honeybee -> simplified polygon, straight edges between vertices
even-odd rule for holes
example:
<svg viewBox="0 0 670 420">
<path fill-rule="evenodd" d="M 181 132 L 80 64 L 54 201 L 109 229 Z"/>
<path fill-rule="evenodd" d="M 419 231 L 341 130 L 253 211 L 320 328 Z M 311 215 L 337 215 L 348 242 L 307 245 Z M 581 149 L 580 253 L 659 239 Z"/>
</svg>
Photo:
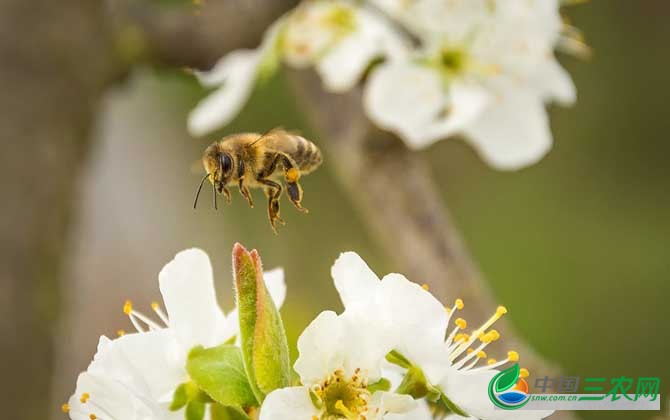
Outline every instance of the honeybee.
<svg viewBox="0 0 670 420">
<path fill-rule="evenodd" d="M 194 208 L 196 208 L 199 195 L 205 180 L 209 180 L 212 185 L 214 209 L 218 209 L 217 194 L 223 194 L 227 202 L 231 202 L 231 195 L 228 187 L 237 185 L 241 194 L 253 209 L 253 202 L 249 188 L 263 188 L 268 201 L 268 216 L 273 232 L 277 233 L 276 222 L 284 223 L 280 216 L 279 200 L 284 189 L 280 181 L 283 176 L 289 199 L 298 210 L 304 213 L 309 211 L 301 205 L 303 194 L 299 181 L 301 176 L 310 173 L 319 167 L 322 161 L 321 152 L 314 143 L 298 135 L 276 128 L 264 134 L 250 133 L 232 134 L 211 144 L 204 152 L 202 162 L 207 173 L 200 183 L 195 197 Z"/>
</svg>

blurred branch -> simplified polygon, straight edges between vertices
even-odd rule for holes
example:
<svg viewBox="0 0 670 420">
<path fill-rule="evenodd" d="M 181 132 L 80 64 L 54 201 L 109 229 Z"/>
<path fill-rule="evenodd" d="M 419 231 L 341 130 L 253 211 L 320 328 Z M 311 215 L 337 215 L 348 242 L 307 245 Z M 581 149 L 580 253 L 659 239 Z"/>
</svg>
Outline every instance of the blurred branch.
<svg viewBox="0 0 670 420">
<path fill-rule="evenodd" d="M 431 291 L 449 306 L 458 296 L 465 301 L 467 318 L 481 323 L 491 315 L 497 305 L 488 286 L 464 245 L 447 209 L 444 205 L 427 165 L 419 155 L 408 150 L 400 139 L 373 126 L 363 112 L 360 91 L 337 95 L 325 92 L 318 77 L 311 71 L 290 71 L 289 79 L 303 105 L 303 110 L 323 137 L 320 143 L 325 148 L 328 164 L 337 171 L 338 177 L 360 211 L 380 246 L 395 261 L 402 272 L 415 281 L 429 285 Z M 523 358 L 522 363 L 532 371 L 549 374 L 557 370 L 537 354 L 518 336 L 509 323 L 502 320 L 495 326 L 503 331 L 505 348 L 497 348 L 501 353 L 510 349 L 519 350 Z M 574 418 L 570 412 L 558 412 L 551 418 L 560 419 Z"/>
<path fill-rule="evenodd" d="M 98 100 L 103 89 L 118 68 L 105 33 L 104 14 L 100 3 L 88 0 L 36 1 L 6 0 L 0 3 L 0 132 L 0 179 L 2 194 L 0 210 L 0 307 L 3 312 L 0 318 L 0 358 L 3 364 L 2 373 L 6 383 L 2 396 L 3 417 L 10 419 L 43 419 L 59 408 L 48 406 L 53 357 L 53 338 L 57 330 L 60 309 L 62 259 L 67 243 L 65 239 L 81 170 L 90 145 L 89 132 L 93 124 Z"/>
<path fill-rule="evenodd" d="M 139 55 L 154 63 L 158 62 L 169 66 L 208 69 L 226 52 L 238 48 L 254 48 L 260 43 L 264 30 L 282 14 L 297 4 L 298 0 L 266 0 L 204 1 L 202 6 L 168 7 L 153 2 L 132 0 L 116 0 L 111 3 L 111 10 L 116 22 L 117 30 L 117 45 L 120 55 L 127 61 L 136 61 Z"/>
</svg>

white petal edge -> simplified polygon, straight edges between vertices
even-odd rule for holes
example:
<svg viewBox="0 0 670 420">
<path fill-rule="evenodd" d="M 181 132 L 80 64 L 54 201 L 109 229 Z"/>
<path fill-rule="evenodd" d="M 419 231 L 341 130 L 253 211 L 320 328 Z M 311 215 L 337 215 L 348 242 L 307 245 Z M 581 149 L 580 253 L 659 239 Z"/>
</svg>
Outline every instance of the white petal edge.
<svg viewBox="0 0 670 420">
<path fill-rule="evenodd" d="M 351 311 L 366 311 L 371 297 L 375 294 L 377 289 L 380 285 L 380 280 L 360 256 L 354 252 L 346 252 L 341 254 L 332 267 L 331 272 L 335 285 L 345 309 Z"/>
<path fill-rule="evenodd" d="M 345 325 L 335 312 L 329 311 L 323 311 L 307 326 L 298 339 L 297 346 L 299 355 L 294 365 L 294 370 L 299 374 L 302 383 L 306 385 L 319 382 L 324 379 L 335 370 L 344 366 L 344 356 L 340 350 L 345 339 Z"/>
<path fill-rule="evenodd" d="M 485 162 L 497 170 L 516 170 L 537 163 L 550 151 L 553 141 L 548 119 L 542 98 L 537 94 L 520 88 L 513 92 L 509 91 L 499 97 L 497 101 L 491 105 L 475 123 L 464 130 L 468 141 L 477 151 Z"/>
<path fill-rule="evenodd" d="M 259 420 L 310 420 L 320 414 L 313 405 L 309 396 L 309 388 L 304 386 L 279 389 L 275 390 L 268 395 L 264 401 L 260 413 Z"/>
<path fill-rule="evenodd" d="M 187 124 L 189 132 L 196 136 L 202 136 L 229 123 L 243 108 L 252 92 L 256 81 L 258 67 L 262 58 L 262 50 L 241 50 L 232 52 L 227 56 L 223 58 L 221 64 L 217 65 L 211 73 L 202 73 L 197 76 L 205 84 L 223 84 L 219 88 L 201 101 L 189 115 Z"/>
<path fill-rule="evenodd" d="M 179 252 L 173 260 L 164 267 L 159 274 L 159 281 L 160 289 L 167 310 L 170 326 L 186 352 L 198 344 L 208 347 L 220 344 L 216 332 L 220 330 L 225 318 L 217 302 L 214 286 L 212 269 L 209 258 L 205 252 L 195 248 Z"/>
<path fill-rule="evenodd" d="M 287 290 L 283 268 L 275 268 L 275 269 L 264 271 L 263 276 L 265 284 L 277 308 L 281 309 L 286 297 Z"/>
</svg>

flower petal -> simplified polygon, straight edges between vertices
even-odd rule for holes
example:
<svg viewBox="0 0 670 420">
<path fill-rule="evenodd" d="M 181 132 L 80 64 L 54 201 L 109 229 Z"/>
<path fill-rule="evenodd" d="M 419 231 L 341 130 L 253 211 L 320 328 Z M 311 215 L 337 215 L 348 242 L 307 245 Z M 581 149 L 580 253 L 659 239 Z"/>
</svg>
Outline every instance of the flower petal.
<svg viewBox="0 0 670 420">
<path fill-rule="evenodd" d="M 293 387 L 278 389 L 270 393 L 265 399 L 261 408 L 259 420 L 310 420 L 318 416 L 319 413 L 311 402 L 309 395 L 309 388 L 305 386 Z"/>
<path fill-rule="evenodd" d="M 384 416 L 384 420 L 432 420 L 433 416 L 428 405 L 425 400 L 416 401 L 414 408 L 409 411 L 402 413 L 389 413 Z"/>
<path fill-rule="evenodd" d="M 335 92 L 344 92 L 354 87 L 373 60 L 379 57 L 387 56 L 398 58 L 407 56 L 407 48 L 404 41 L 393 29 L 390 25 L 373 14 L 361 9 L 356 9 L 356 30 L 349 36 L 341 40 L 320 59 L 317 64 L 317 71 L 323 80 L 326 89 Z"/>
<path fill-rule="evenodd" d="M 396 338 L 394 348 L 415 364 L 421 366 L 430 381 L 436 383 L 442 378 L 449 363 L 444 345 L 444 340 L 448 317 L 443 305 L 430 293 L 417 284 L 411 282 L 402 275 L 393 273 L 386 276 L 382 279 L 382 283 L 379 300 L 391 311 L 389 315 L 391 335 Z"/>
<path fill-rule="evenodd" d="M 491 380 L 499 371 L 490 370 L 473 373 L 461 373 L 454 369 L 450 369 L 441 384 L 443 392 L 457 405 L 470 415 L 476 418 L 490 420 L 528 420 L 541 419 L 550 416 L 554 411 L 544 411 L 534 410 L 530 411 L 518 410 L 514 411 L 496 410 L 488 395 L 488 386 Z"/>
<path fill-rule="evenodd" d="M 391 62 L 381 65 L 371 74 L 365 88 L 364 97 L 364 106 L 366 112 L 373 122 L 382 128 L 396 132 L 412 147 L 421 147 L 427 143 L 424 132 L 426 126 L 439 117 L 440 113 L 445 110 L 446 102 L 442 81 L 436 72 L 426 67 L 407 62 Z"/>
<path fill-rule="evenodd" d="M 359 310 L 366 311 L 371 297 L 376 294 L 376 290 L 380 285 L 379 279 L 376 275 L 359 255 L 353 252 L 345 252 L 340 255 L 331 269 L 331 274 L 334 280 L 335 286 L 346 309 L 351 311 L 355 311 Z"/>
<path fill-rule="evenodd" d="M 504 170 L 515 170 L 536 163 L 546 155 L 552 146 L 552 137 L 547 116 L 542 99 L 535 93 L 519 88 L 515 91 L 508 91 L 506 95 L 501 95 L 498 102 L 491 105 L 477 122 L 464 130 L 468 140 L 488 164 L 497 169 Z"/>
<path fill-rule="evenodd" d="M 285 300 L 287 290 L 285 281 L 283 268 L 276 268 L 268 271 L 264 271 L 263 275 L 264 281 L 269 293 L 278 309 L 280 310 Z"/>
<path fill-rule="evenodd" d="M 225 318 L 217 302 L 214 286 L 212 270 L 209 259 L 206 253 L 198 249 L 190 249 L 178 253 L 175 258 L 162 269 L 159 275 L 159 283 L 168 314 L 170 327 L 175 333 L 185 352 L 197 345 L 208 347 L 220 344 L 223 337 L 219 337 L 216 332 L 220 330 Z"/>
<path fill-rule="evenodd" d="M 569 74 L 553 56 L 543 62 L 535 74 L 531 82 L 541 93 L 545 102 L 555 101 L 564 106 L 568 106 L 573 105 L 576 101 L 576 88 Z"/>
<path fill-rule="evenodd" d="M 310 384 L 318 382 L 326 377 L 336 369 L 342 368 L 344 361 L 344 356 L 340 351 L 345 335 L 344 325 L 334 311 L 324 311 L 319 314 L 306 328 L 300 336 L 297 344 L 299 356 L 294 365 L 294 369 L 300 376 L 302 384 Z"/>
<path fill-rule="evenodd" d="M 406 413 L 414 409 L 417 405 L 415 401 L 411 396 L 398 394 L 391 392 L 380 391 L 373 394 L 369 404 L 369 409 L 365 416 L 366 420 L 381 419 L 388 419 L 386 413 Z"/>
<path fill-rule="evenodd" d="M 211 72 L 198 74 L 198 78 L 205 85 L 211 85 L 224 84 L 200 102 L 188 117 L 188 128 L 190 133 L 196 136 L 201 136 L 229 123 L 241 110 L 250 96 L 255 84 L 257 74 L 257 70 L 262 58 L 262 50 L 238 50 L 230 53 L 221 60 Z"/>
</svg>

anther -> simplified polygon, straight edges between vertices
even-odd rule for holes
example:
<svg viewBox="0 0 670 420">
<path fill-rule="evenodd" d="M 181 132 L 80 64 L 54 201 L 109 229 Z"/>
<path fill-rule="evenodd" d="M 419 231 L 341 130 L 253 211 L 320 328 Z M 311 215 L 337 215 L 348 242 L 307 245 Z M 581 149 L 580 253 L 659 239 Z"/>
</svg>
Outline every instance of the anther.
<svg viewBox="0 0 670 420">
<path fill-rule="evenodd" d="M 497 360 L 492 358 L 488 360 L 487 363 L 488 365 L 492 365 L 498 362 L 497 361 Z"/>
<path fill-rule="evenodd" d="M 70 412 L 70 408 L 69 404 L 65 403 L 61 405 L 61 411 L 64 413 L 68 413 Z"/>
<path fill-rule="evenodd" d="M 477 353 L 477 357 L 481 359 L 483 359 L 487 357 L 487 355 L 484 351 L 480 351 Z"/>
<path fill-rule="evenodd" d="M 125 330 L 121 329 L 117 330 L 117 335 L 120 337 L 124 336 L 126 334 Z"/>
<path fill-rule="evenodd" d="M 123 307 L 123 311 L 126 315 L 130 315 L 132 312 L 132 301 L 128 300 L 126 300 Z"/>
<path fill-rule="evenodd" d="M 456 325 L 460 328 L 458 329 L 464 330 L 467 326 L 467 322 L 463 318 L 459 318 L 455 320 L 455 325 Z"/>
<path fill-rule="evenodd" d="M 90 396 L 90 394 L 88 393 L 83 393 L 80 398 L 80 401 L 83 405 L 84 404 L 89 400 Z"/>
<path fill-rule="evenodd" d="M 427 291 L 431 290 L 430 289 L 429 285 L 427 283 L 423 283 L 421 286 L 421 288 Z"/>
<path fill-rule="evenodd" d="M 509 361 L 516 362 L 519 360 L 519 356 L 518 352 L 514 351 L 509 351 L 508 353 L 508 357 Z"/>
<path fill-rule="evenodd" d="M 455 300 L 455 307 L 460 310 L 462 310 L 464 307 L 464 303 L 462 299 L 459 298 Z"/>
<path fill-rule="evenodd" d="M 525 378 L 529 376 L 529 371 L 525 368 L 521 368 L 519 374 L 521 378 Z"/>
</svg>

